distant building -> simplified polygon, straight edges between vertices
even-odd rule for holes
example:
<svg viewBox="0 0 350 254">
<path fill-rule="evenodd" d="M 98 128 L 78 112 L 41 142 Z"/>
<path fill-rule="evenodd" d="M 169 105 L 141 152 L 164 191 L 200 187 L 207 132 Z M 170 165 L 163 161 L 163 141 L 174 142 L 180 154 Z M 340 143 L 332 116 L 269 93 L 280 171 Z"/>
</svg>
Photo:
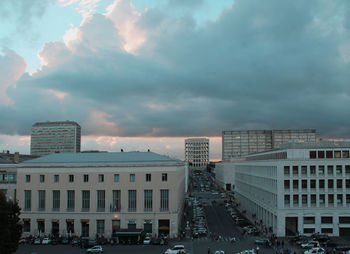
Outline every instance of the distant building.
<svg viewBox="0 0 350 254">
<path fill-rule="evenodd" d="M 42 122 L 36 123 L 32 126 L 31 141 L 31 155 L 46 155 L 57 152 L 72 153 L 76 153 L 80 152 L 81 148 L 81 129 L 80 125 L 75 122 L 71 121 L 65 121 L 61 122 Z"/>
<path fill-rule="evenodd" d="M 290 143 L 281 145 L 280 149 L 249 155 L 244 160 L 232 162 L 235 173 L 235 196 L 239 209 L 245 213 L 247 217 L 252 219 L 259 228 L 278 237 L 291 236 L 301 234 L 310 235 L 316 233 L 327 234 L 331 236 L 350 236 L 350 142 L 321 142 L 319 143 Z"/>
<path fill-rule="evenodd" d="M 185 161 L 188 162 L 190 167 L 192 168 L 196 168 L 201 169 L 206 168 L 209 162 L 209 139 L 203 138 L 192 138 L 190 139 L 186 139 L 185 142 Z"/>
<path fill-rule="evenodd" d="M 222 160 L 226 161 L 239 158 L 244 157 L 249 154 L 254 153 L 275 149 L 279 148 L 279 145 L 290 142 L 316 142 L 316 129 L 287 129 L 285 130 L 231 130 L 222 132 Z"/>
<path fill-rule="evenodd" d="M 146 232 L 158 237 L 162 234 L 167 235 L 172 238 L 177 237 L 183 214 L 184 195 L 186 188 L 187 167 L 184 162 L 151 152 L 133 152 L 101 153 L 56 153 L 41 157 L 18 165 L 17 189 L 19 204 L 22 209 L 21 216 L 24 225 L 23 230 L 26 235 L 52 234 L 58 236 L 79 236 L 93 238 L 97 236 L 109 238 L 114 237 L 118 242 L 140 240 L 141 234 Z"/>
</svg>

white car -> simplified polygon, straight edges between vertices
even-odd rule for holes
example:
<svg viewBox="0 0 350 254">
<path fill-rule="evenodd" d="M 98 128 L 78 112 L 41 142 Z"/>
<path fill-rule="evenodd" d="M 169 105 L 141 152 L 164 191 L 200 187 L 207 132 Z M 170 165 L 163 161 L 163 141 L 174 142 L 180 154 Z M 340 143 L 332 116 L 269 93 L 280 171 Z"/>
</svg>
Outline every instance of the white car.
<svg viewBox="0 0 350 254">
<path fill-rule="evenodd" d="M 215 254 L 225 254 L 225 251 L 221 250 L 218 250 L 213 253 Z"/>
<path fill-rule="evenodd" d="M 43 238 L 42 243 L 43 245 L 48 244 L 50 243 L 50 239 L 48 238 Z"/>
<path fill-rule="evenodd" d="M 148 236 L 144 238 L 143 243 L 143 244 L 147 245 L 151 244 L 151 240 L 152 238 Z"/>
<path fill-rule="evenodd" d="M 164 254 L 185 254 L 186 252 L 184 245 L 175 245 L 173 248 L 166 250 Z"/>
<path fill-rule="evenodd" d="M 306 243 L 302 244 L 301 243 L 301 247 L 305 249 L 309 249 L 315 247 L 320 247 L 320 246 L 318 241 L 311 241 Z"/>
<path fill-rule="evenodd" d="M 103 249 L 102 246 L 98 245 L 94 246 L 91 248 L 89 248 L 85 251 L 88 253 L 103 253 Z"/>
<path fill-rule="evenodd" d="M 312 248 L 308 250 L 305 251 L 304 254 L 325 254 L 325 250 L 323 248 L 317 247 L 313 247 L 315 248 Z"/>
</svg>

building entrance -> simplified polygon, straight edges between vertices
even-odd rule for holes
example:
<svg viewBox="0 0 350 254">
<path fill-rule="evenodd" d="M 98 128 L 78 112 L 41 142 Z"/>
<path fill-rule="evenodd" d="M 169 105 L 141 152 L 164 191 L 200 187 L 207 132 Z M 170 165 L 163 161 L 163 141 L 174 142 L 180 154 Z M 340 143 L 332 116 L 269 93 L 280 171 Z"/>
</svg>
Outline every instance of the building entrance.
<svg viewBox="0 0 350 254">
<path fill-rule="evenodd" d="M 285 235 L 288 236 L 294 236 L 298 234 L 298 217 L 286 217 L 285 220 Z"/>
</svg>

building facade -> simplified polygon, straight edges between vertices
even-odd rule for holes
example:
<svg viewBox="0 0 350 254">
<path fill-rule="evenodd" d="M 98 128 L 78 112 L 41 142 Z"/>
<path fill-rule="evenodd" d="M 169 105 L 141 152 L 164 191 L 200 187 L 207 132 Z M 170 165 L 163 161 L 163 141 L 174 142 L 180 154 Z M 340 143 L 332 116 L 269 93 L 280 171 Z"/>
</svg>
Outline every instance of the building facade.
<svg viewBox="0 0 350 254">
<path fill-rule="evenodd" d="M 75 122 L 71 121 L 64 121 L 62 122 L 42 122 L 36 123 L 32 126 L 31 139 L 31 154 L 34 155 L 40 155 L 38 156 L 46 155 L 57 152 L 70 153 L 76 153 L 80 152 L 81 146 L 81 129 L 80 125 Z"/>
<path fill-rule="evenodd" d="M 186 139 L 185 142 L 185 161 L 189 163 L 190 167 L 200 169 L 206 168 L 209 162 L 209 139 L 203 138 L 192 138 L 190 139 Z"/>
<path fill-rule="evenodd" d="M 306 143 L 284 144 L 277 150 L 247 156 L 245 161 L 235 162 L 235 196 L 241 210 L 246 211 L 247 216 L 253 218 L 256 224 L 267 231 L 274 233 L 279 237 L 300 234 L 324 233 L 333 236 L 350 236 L 350 160 L 349 155 L 350 143 L 341 142 L 337 143 L 327 142 L 320 143 Z"/>
<path fill-rule="evenodd" d="M 289 142 L 316 142 L 316 129 L 287 129 L 285 130 L 230 130 L 222 132 L 222 160 L 226 161 L 239 158 L 244 157 L 249 154 L 254 153 L 265 151 L 273 149 L 277 149 L 281 144 Z"/>
<path fill-rule="evenodd" d="M 33 235 L 44 234 L 67 236 L 73 235 L 94 238 L 98 236 L 120 239 L 134 237 L 140 237 L 141 232 L 148 232 L 155 236 L 163 234 L 173 237 L 177 237 L 182 213 L 185 188 L 185 166 L 183 162 L 150 152 L 122 152 L 120 153 L 97 153 L 53 154 L 21 164 L 18 168 L 17 181 L 18 185 L 17 189 L 19 204 L 22 209 L 21 215 L 24 225 L 24 233 Z"/>
</svg>

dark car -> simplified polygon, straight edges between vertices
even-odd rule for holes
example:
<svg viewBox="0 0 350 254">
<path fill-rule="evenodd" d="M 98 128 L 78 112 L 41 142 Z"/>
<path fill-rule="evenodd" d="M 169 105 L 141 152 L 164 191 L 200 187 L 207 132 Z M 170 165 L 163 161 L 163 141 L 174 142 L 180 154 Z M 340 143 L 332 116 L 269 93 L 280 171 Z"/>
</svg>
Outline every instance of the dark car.
<svg viewBox="0 0 350 254">
<path fill-rule="evenodd" d="M 338 247 L 338 243 L 332 240 L 330 240 L 326 242 L 325 243 L 324 245 L 328 248 L 329 247 L 335 248 Z"/>
<path fill-rule="evenodd" d="M 79 246 L 80 244 L 80 240 L 77 238 L 73 238 L 71 242 L 72 245 L 75 246 Z"/>
<path fill-rule="evenodd" d="M 58 243 L 58 239 L 57 238 L 53 238 L 51 241 L 51 245 L 57 245 Z"/>
<path fill-rule="evenodd" d="M 160 245 L 160 239 L 158 238 L 154 238 L 152 242 L 153 245 Z"/>
<path fill-rule="evenodd" d="M 69 242 L 68 238 L 64 237 L 63 239 L 62 237 L 61 244 L 69 244 Z"/>
</svg>

